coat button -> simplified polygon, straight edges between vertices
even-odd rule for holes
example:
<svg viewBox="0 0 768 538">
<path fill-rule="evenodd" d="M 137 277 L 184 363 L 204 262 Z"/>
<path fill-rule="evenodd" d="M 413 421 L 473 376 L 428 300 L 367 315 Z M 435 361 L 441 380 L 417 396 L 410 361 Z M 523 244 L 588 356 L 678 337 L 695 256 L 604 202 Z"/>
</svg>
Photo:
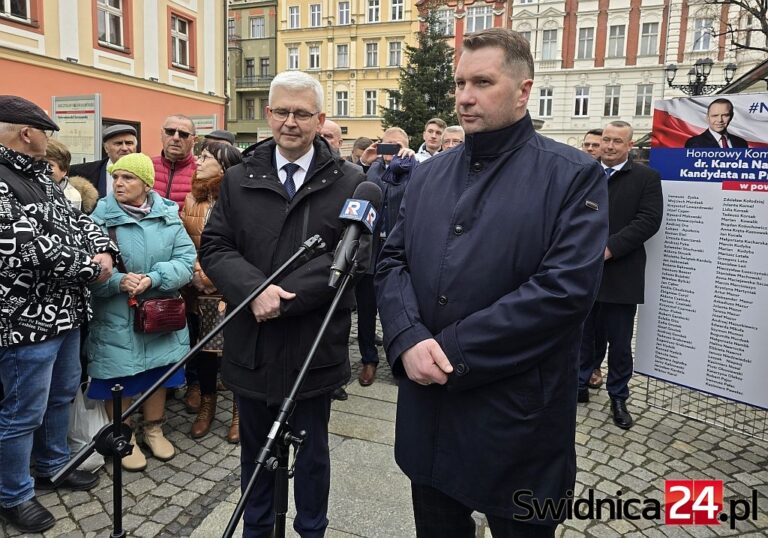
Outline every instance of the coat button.
<svg viewBox="0 0 768 538">
<path fill-rule="evenodd" d="M 448 301 L 447 297 L 443 296 L 440 296 L 438 299 L 438 303 L 441 305 L 445 305 L 449 302 Z"/>
<path fill-rule="evenodd" d="M 458 375 L 462 375 L 466 372 L 466 368 L 464 364 L 458 364 L 455 369 L 455 370 Z"/>
<path fill-rule="evenodd" d="M 463 234 L 464 230 L 463 226 L 461 225 L 456 225 L 454 228 L 454 232 L 456 236 Z"/>
<path fill-rule="evenodd" d="M 481 162 L 475 162 L 472 164 L 472 168 L 473 172 L 479 172 L 482 170 L 483 166 Z"/>
</svg>

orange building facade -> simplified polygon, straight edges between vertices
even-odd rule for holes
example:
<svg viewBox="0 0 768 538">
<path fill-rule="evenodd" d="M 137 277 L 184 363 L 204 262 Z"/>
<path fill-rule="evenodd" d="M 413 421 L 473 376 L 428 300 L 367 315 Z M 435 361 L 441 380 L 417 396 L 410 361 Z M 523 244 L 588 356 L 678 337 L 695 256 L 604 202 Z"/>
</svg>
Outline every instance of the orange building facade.
<svg viewBox="0 0 768 538">
<path fill-rule="evenodd" d="M 96 117 L 103 127 L 120 122 L 135 125 L 139 133 L 141 151 L 151 156 L 161 152 L 160 131 L 164 119 L 168 114 L 179 113 L 193 117 L 200 133 L 216 128 L 225 128 L 226 5 L 218 0 L 198 0 L 178 1 L 150 0 L 143 2 L 124 0 L 115 2 L 64 0 L 29 0 L 0 6 L 0 93 L 24 96 L 52 114 L 54 99 L 98 94 Z"/>
</svg>

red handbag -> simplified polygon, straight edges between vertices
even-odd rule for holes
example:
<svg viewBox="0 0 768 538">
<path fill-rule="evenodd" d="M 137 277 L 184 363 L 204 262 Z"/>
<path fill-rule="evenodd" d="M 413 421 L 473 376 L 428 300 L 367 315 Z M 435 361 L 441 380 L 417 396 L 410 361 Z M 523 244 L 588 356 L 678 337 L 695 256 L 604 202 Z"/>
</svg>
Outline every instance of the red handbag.
<svg viewBox="0 0 768 538">
<path fill-rule="evenodd" d="M 144 333 L 161 333 L 178 331 L 186 327 L 186 317 L 185 302 L 182 297 L 168 298 L 152 298 L 140 302 L 131 296 L 128 301 L 129 306 L 134 309 L 134 331 Z M 118 269 L 123 273 L 128 273 L 122 258 L 118 252 L 116 259 Z M 107 230 L 110 238 L 116 246 L 118 245 L 115 228 L 108 226 Z"/>
<path fill-rule="evenodd" d="M 175 298 L 158 298 L 148 299 L 141 302 L 135 307 L 134 328 L 135 332 L 150 333 L 160 333 L 177 331 L 183 329 L 186 325 L 186 313 L 184 300 L 180 297 Z"/>
</svg>

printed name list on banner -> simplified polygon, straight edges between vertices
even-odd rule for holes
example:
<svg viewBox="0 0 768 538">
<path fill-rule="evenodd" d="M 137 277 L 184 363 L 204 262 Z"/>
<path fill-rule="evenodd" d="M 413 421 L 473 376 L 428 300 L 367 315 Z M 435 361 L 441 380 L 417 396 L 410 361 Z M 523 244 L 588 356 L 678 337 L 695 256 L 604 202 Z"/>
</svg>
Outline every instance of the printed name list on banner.
<svg viewBox="0 0 768 538">
<path fill-rule="evenodd" d="M 656 102 L 650 163 L 662 176 L 665 202 L 664 219 L 659 233 L 646 244 L 648 258 L 646 272 L 646 303 L 639 311 L 636 368 L 639 373 L 768 410 L 768 393 L 764 386 L 768 375 L 768 314 L 768 123 L 768 94 L 745 94 L 667 100 Z"/>
</svg>

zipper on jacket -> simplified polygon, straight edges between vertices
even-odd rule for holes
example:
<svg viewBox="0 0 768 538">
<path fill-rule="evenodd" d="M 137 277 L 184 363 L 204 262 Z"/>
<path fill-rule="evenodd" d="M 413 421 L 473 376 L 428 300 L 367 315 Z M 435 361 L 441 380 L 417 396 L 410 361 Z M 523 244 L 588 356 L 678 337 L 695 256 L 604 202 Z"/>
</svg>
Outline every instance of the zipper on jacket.
<svg viewBox="0 0 768 538">
<path fill-rule="evenodd" d="M 172 162 L 171 164 L 165 198 L 170 199 L 170 195 L 172 184 L 173 179 L 175 174 L 175 162 Z"/>
</svg>

